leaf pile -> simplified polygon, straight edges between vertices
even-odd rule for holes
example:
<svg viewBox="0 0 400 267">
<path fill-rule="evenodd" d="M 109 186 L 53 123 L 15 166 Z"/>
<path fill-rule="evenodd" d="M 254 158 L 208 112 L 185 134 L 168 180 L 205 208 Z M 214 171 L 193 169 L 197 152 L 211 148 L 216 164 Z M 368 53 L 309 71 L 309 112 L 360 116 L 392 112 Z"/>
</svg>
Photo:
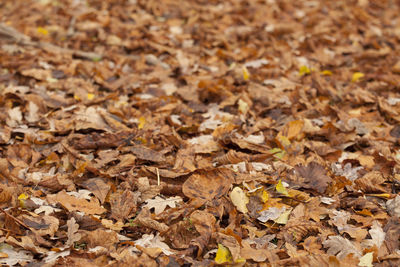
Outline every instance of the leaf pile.
<svg viewBox="0 0 400 267">
<path fill-rule="evenodd" d="M 45 0 L 5 1 L 0 2 L 0 263 L 9 265 L 50 266 L 207 266 L 213 265 L 262 266 L 399 266 L 400 210 L 400 148 L 398 140 L 400 136 L 400 5 L 398 1 L 360 0 L 356 1 L 256 0 L 200 1 L 109 0 L 105 1 Z"/>
</svg>

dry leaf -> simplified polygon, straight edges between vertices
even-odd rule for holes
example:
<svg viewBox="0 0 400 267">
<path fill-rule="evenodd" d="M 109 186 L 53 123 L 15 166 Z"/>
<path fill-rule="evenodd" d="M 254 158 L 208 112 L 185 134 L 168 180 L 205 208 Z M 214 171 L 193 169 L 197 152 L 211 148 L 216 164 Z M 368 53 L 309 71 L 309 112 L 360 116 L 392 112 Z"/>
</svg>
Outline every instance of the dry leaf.
<svg viewBox="0 0 400 267">
<path fill-rule="evenodd" d="M 166 208 L 168 206 L 172 208 L 175 208 L 177 203 L 182 201 L 182 198 L 178 196 L 176 197 L 172 197 L 165 199 L 162 198 L 158 196 L 157 195 L 154 199 L 150 199 L 146 200 L 147 205 L 143 205 L 149 209 L 155 208 L 154 209 L 154 211 L 156 215 L 157 215 L 163 212 Z"/>
<path fill-rule="evenodd" d="M 106 210 L 105 208 L 101 207 L 97 199 L 93 198 L 92 198 L 88 201 L 84 199 L 80 199 L 76 197 L 68 195 L 65 191 L 62 191 L 55 195 L 48 195 L 47 197 L 47 201 L 52 204 L 60 203 L 58 204 L 60 204 L 69 211 L 78 211 L 83 212 L 87 214 L 101 214 L 105 212 Z"/>
<path fill-rule="evenodd" d="M 77 233 L 79 228 L 79 226 L 76 222 L 75 218 L 73 217 L 67 221 L 67 228 L 68 226 L 67 235 L 68 239 L 66 243 L 66 246 L 72 246 L 73 244 L 81 239 L 81 234 Z"/>
<path fill-rule="evenodd" d="M 324 247 L 328 248 L 328 249 L 327 253 L 331 255 L 336 255 L 339 260 L 344 259 L 347 255 L 351 253 L 356 257 L 360 258 L 361 256 L 361 252 L 355 246 L 352 242 L 347 239 L 346 239 L 341 236 L 329 236 L 328 239 L 323 242 Z"/>
</svg>

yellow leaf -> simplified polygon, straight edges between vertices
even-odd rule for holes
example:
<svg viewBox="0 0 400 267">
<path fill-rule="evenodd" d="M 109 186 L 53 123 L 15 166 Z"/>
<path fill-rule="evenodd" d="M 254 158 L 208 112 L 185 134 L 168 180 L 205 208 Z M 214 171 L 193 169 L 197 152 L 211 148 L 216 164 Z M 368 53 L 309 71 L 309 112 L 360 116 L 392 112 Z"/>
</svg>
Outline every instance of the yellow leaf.
<svg viewBox="0 0 400 267">
<path fill-rule="evenodd" d="M 78 165 L 75 171 L 76 174 L 81 174 L 85 172 L 86 168 L 86 167 L 88 164 L 88 162 L 83 162 L 79 164 Z"/>
<path fill-rule="evenodd" d="M 355 72 L 354 74 L 353 72 L 352 79 L 351 81 L 353 82 L 357 82 L 366 75 L 363 74 L 365 73 L 359 72 Z"/>
<path fill-rule="evenodd" d="M 292 209 L 291 208 L 286 210 L 278 217 L 278 218 L 273 221 L 277 223 L 278 224 L 286 224 L 288 221 L 290 213 L 291 213 Z"/>
<path fill-rule="evenodd" d="M 74 95 L 74 99 L 78 101 L 80 101 L 81 100 L 79 96 L 75 94 Z"/>
<path fill-rule="evenodd" d="M 247 113 L 249 109 L 249 105 L 246 103 L 248 102 L 246 102 L 241 99 L 239 99 L 238 104 L 238 109 L 241 114 L 245 114 Z"/>
<path fill-rule="evenodd" d="M 147 140 L 145 138 L 139 137 L 135 140 L 141 143 L 142 144 L 147 144 Z"/>
<path fill-rule="evenodd" d="M 310 71 L 309 67 L 302 65 L 304 66 L 300 66 L 299 71 L 299 76 L 303 76 L 311 73 L 311 69 Z"/>
<path fill-rule="evenodd" d="M 293 138 L 299 139 L 303 136 L 301 136 L 303 130 L 304 124 L 305 124 L 303 120 L 295 120 L 288 123 L 287 123 L 281 132 L 281 135 L 283 135 L 287 137 L 290 140 L 295 139 Z"/>
<path fill-rule="evenodd" d="M 276 140 L 280 143 L 277 145 L 279 145 L 284 148 L 285 148 L 289 147 L 291 143 L 288 137 L 284 136 L 279 133 L 276 138 Z"/>
<path fill-rule="evenodd" d="M 48 30 L 42 27 L 38 27 L 37 30 L 37 32 L 43 35 L 48 35 Z"/>
<path fill-rule="evenodd" d="M 250 74 L 247 68 L 245 67 L 247 66 L 243 66 L 242 70 L 243 72 L 243 79 L 247 81 L 250 77 Z"/>
<path fill-rule="evenodd" d="M 143 129 L 146 122 L 145 116 L 144 118 L 143 116 L 139 118 L 139 123 L 138 127 L 139 129 Z"/>
<path fill-rule="evenodd" d="M 19 204 L 20 207 L 25 208 L 25 204 L 26 200 L 30 197 L 24 193 L 23 193 L 18 196 Z"/>
<path fill-rule="evenodd" d="M 235 260 L 235 263 L 245 263 L 246 261 L 246 259 L 244 258 L 239 258 Z"/>
<path fill-rule="evenodd" d="M 232 262 L 232 256 L 230 250 L 221 244 L 218 244 L 218 249 L 216 254 L 215 261 L 218 264 L 220 264 L 228 262 Z"/>
<path fill-rule="evenodd" d="M 368 210 L 364 208 L 364 209 L 360 211 L 356 211 L 357 214 L 367 216 L 373 217 L 373 213 L 372 215 L 371 211 Z"/>
<path fill-rule="evenodd" d="M 269 197 L 269 195 L 267 191 L 263 191 L 262 195 L 262 199 L 263 203 L 266 203 L 268 201 Z"/>
<path fill-rule="evenodd" d="M 373 260 L 373 252 L 368 252 L 370 253 L 366 253 L 364 256 L 363 255 L 360 259 L 358 266 L 374 267 L 373 266 L 372 262 Z"/>
<path fill-rule="evenodd" d="M 325 76 L 331 76 L 333 74 L 332 71 L 328 70 L 325 70 L 321 71 L 321 74 Z"/>
<path fill-rule="evenodd" d="M 283 150 L 279 148 L 272 148 L 274 149 L 270 149 L 269 152 L 275 156 L 273 157 L 275 157 L 279 159 L 283 159 L 286 154 L 287 153 Z"/>
<path fill-rule="evenodd" d="M 276 191 L 287 196 L 288 196 L 288 192 L 287 190 L 282 183 L 281 178 L 276 186 Z"/>
<path fill-rule="evenodd" d="M 249 203 L 249 200 L 244 191 L 239 187 L 236 187 L 231 191 L 230 196 L 231 200 L 239 212 L 246 213 L 248 212 L 246 205 L 247 204 Z"/>
<path fill-rule="evenodd" d="M 18 198 L 20 200 L 25 200 L 29 198 L 29 196 L 24 193 L 23 193 L 19 195 Z"/>
<path fill-rule="evenodd" d="M 93 100 L 95 96 L 94 94 L 90 93 L 87 94 L 87 99 L 89 100 Z"/>
</svg>

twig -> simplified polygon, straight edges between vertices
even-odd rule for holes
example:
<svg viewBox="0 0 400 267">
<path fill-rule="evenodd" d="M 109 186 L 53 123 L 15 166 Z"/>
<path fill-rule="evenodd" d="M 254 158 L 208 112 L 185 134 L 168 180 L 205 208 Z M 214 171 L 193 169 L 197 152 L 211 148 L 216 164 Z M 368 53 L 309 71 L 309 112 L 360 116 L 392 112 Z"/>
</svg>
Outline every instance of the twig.
<svg viewBox="0 0 400 267">
<path fill-rule="evenodd" d="M 157 185 L 160 186 L 160 177 L 159 170 L 160 169 L 156 168 L 157 176 Z"/>
</svg>

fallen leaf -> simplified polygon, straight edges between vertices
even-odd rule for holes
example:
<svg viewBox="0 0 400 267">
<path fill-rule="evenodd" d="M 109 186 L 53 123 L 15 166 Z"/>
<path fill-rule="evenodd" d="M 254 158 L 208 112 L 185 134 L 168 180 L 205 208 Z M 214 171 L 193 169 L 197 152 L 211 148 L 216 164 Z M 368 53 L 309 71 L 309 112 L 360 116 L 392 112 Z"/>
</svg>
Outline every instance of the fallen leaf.
<svg viewBox="0 0 400 267">
<path fill-rule="evenodd" d="M 308 166 L 303 166 L 299 165 L 295 166 L 296 173 L 303 179 L 300 179 L 299 182 L 300 185 L 306 188 L 310 188 L 315 190 L 322 194 L 323 193 L 324 193 L 328 185 L 332 180 L 331 178 L 326 175 L 326 171 L 325 170 L 322 166 L 317 163 L 313 162 L 312 162 L 307 165 Z"/>
<path fill-rule="evenodd" d="M 182 188 L 183 193 L 188 197 L 202 202 L 204 201 L 213 199 L 215 197 L 219 197 L 223 195 L 228 191 L 231 184 L 234 180 L 234 172 L 226 168 L 221 168 L 208 171 L 201 171 L 197 173 L 193 174 L 183 183 Z"/>
<path fill-rule="evenodd" d="M 218 248 L 215 259 L 215 262 L 218 264 L 228 263 L 233 261 L 232 256 L 229 250 L 229 249 L 224 246 L 220 244 L 218 244 Z"/>
<path fill-rule="evenodd" d="M 68 240 L 67 238 L 66 246 L 68 247 L 73 245 L 73 244 L 81 239 L 81 235 L 78 233 L 77 232 L 79 228 L 79 226 L 76 222 L 75 218 L 73 217 L 67 221 L 67 228 L 68 226 L 67 234 Z"/>
<path fill-rule="evenodd" d="M 246 206 L 249 202 L 249 200 L 244 191 L 239 187 L 236 187 L 231 191 L 230 196 L 231 200 L 237 209 L 239 211 L 243 213 L 247 213 L 248 211 Z"/>
<path fill-rule="evenodd" d="M 106 210 L 105 208 L 101 207 L 97 199 L 93 198 L 92 198 L 88 201 L 84 199 L 80 199 L 74 196 L 72 196 L 68 195 L 65 191 L 61 191 L 55 195 L 49 195 L 47 196 L 47 200 L 49 203 L 54 204 L 58 203 L 60 204 L 69 211 L 78 211 L 83 212 L 87 214 L 101 214 L 105 212 Z"/>
<path fill-rule="evenodd" d="M 366 75 L 363 74 L 365 73 L 360 72 L 356 72 L 354 73 L 353 73 L 351 81 L 353 82 L 357 82 Z"/>
<path fill-rule="evenodd" d="M 13 266 L 17 264 L 21 264 L 22 265 L 33 261 L 33 255 L 27 251 L 24 250 L 16 251 L 10 246 L 6 244 L 2 244 L 1 246 L 0 244 L 0 252 L 5 254 L 3 255 L 6 257 L 0 257 L 0 264 L 9 265 L 9 266 Z"/>
<path fill-rule="evenodd" d="M 343 236 L 329 236 L 328 239 L 322 242 L 324 246 L 324 247 L 329 248 L 328 249 L 327 253 L 331 255 L 336 255 L 339 260 L 344 259 L 348 254 L 353 253 L 356 257 L 360 258 L 361 257 L 361 253 L 360 252 L 351 241 L 342 237 Z"/>
<path fill-rule="evenodd" d="M 146 200 L 147 205 L 143 205 L 149 209 L 155 208 L 154 209 L 154 211 L 156 215 L 157 215 L 163 212 L 166 208 L 168 206 L 172 208 L 175 208 L 177 203 L 182 201 L 182 198 L 178 196 L 174 197 L 169 197 L 171 198 L 164 199 L 158 196 L 157 195 L 154 199 L 150 199 Z"/>
<path fill-rule="evenodd" d="M 276 188 L 276 190 L 277 192 L 282 194 L 286 196 L 290 195 L 289 194 L 288 191 L 284 185 L 283 184 L 281 180 L 281 178 L 278 183 L 275 188 Z"/>
<path fill-rule="evenodd" d="M 360 259 L 358 266 L 360 266 L 373 267 L 373 263 L 372 265 L 373 259 L 373 252 L 368 252 L 370 253 L 366 253 L 364 256 L 363 255 Z"/>
</svg>

